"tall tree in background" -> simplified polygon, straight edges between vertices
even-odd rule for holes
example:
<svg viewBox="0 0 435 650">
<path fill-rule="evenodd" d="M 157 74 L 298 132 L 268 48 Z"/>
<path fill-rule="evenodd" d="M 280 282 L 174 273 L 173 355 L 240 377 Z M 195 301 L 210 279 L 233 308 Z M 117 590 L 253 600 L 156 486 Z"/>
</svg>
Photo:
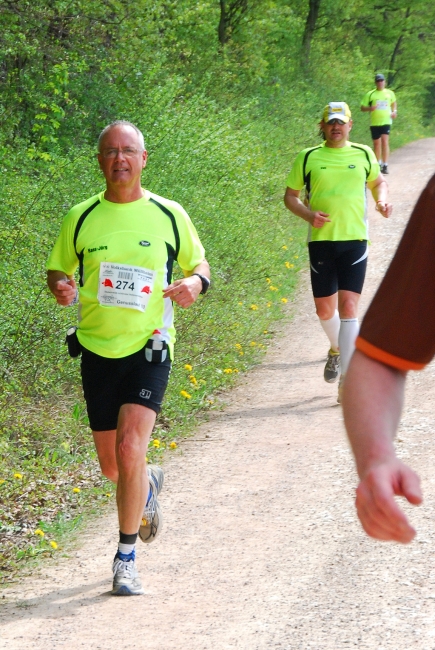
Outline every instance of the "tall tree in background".
<svg viewBox="0 0 435 650">
<path fill-rule="evenodd" d="M 302 47 L 304 59 L 305 63 L 308 63 L 310 55 L 311 45 L 315 30 L 316 30 L 319 13 L 320 8 L 321 0 L 309 0 L 309 9 L 308 14 L 306 20 L 304 32 L 302 42 Z"/>
<path fill-rule="evenodd" d="M 229 1 L 225 0 L 220 0 L 220 18 L 218 28 L 218 38 L 222 47 L 230 40 L 232 34 L 238 26 L 243 16 L 248 11 L 248 0 L 233 0 Z"/>
</svg>

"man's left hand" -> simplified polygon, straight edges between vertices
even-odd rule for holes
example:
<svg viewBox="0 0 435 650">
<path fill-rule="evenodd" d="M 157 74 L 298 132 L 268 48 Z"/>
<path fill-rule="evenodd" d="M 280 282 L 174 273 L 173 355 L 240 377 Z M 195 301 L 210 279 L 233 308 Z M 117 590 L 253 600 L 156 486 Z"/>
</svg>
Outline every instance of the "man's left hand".
<svg viewBox="0 0 435 650">
<path fill-rule="evenodd" d="M 166 288 L 163 292 L 163 298 L 169 298 L 175 302 L 180 306 L 184 308 L 190 307 L 197 299 L 202 289 L 202 281 L 196 274 L 191 276 L 175 281 Z"/>
<path fill-rule="evenodd" d="M 392 213 L 393 208 L 392 204 L 388 203 L 389 202 L 378 201 L 376 204 L 376 210 L 379 211 L 382 216 L 386 218 L 390 217 Z"/>
</svg>

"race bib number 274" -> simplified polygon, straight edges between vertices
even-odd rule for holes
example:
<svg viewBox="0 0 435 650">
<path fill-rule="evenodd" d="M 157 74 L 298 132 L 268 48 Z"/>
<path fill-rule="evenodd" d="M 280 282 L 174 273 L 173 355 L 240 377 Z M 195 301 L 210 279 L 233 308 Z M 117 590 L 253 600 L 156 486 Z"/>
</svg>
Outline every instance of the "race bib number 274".
<svg viewBox="0 0 435 650">
<path fill-rule="evenodd" d="M 111 306 L 120 307 L 138 310 L 143 312 L 146 308 L 153 290 L 156 272 L 145 268 L 107 262 L 102 262 L 100 265 L 98 299 L 101 306 Z"/>
</svg>

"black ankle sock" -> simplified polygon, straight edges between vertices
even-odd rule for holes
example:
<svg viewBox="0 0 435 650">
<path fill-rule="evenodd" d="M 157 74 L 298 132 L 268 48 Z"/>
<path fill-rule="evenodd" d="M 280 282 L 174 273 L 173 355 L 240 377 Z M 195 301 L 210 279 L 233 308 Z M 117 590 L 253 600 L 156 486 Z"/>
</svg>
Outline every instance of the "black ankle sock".
<svg viewBox="0 0 435 650">
<path fill-rule="evenodd" d="M 119 542 L 123 544 L 133 545 L 137 542 L 138 533 L 132 534 L 126 534 L 120 531 L 119 532 Z"/>
</svg>

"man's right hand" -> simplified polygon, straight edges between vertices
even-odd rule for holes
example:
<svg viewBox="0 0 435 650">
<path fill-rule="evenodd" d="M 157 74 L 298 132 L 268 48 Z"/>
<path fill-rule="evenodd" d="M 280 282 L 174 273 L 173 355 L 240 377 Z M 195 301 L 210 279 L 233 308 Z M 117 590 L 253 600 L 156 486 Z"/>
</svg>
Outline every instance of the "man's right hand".
<svg viewBox="0 0 435 650">
<path fill-rule="evenodd" d="M 63 306 L 67 306 L 71 304 L 76 297 L 77 291 L 76 283 L 74 279 L 66 279 L 64 280 L 59 280 L 55 282 L 53 287 L 52 292 L 58 304 Z"/>
<path fill-rule="evenodd" d="M 326 223 L 332 221 L 328 218 L 329 214 L 321 212 L 322 211 L 312 211 L 308 219 L 309 223 L 315 228 L 320 228 Z"/>
<path fill-rule="evenodd" d="M 367 534 L 375 539 L 405 543 L 411 542 L 416 533 L 415 529 L 411 526 L 405 514 L 397 504 L 394 497 L 399 496 L 405 497 L 410 503 L 417 505 L 422 502 L 422 494 L 420 486 L 420 480 L 416 473 L 398 459 L 395 458 L 374 466 L 365 473 L 357 489 L 356 502 L 357 513 L 363 527 Z"/>
</svg>

